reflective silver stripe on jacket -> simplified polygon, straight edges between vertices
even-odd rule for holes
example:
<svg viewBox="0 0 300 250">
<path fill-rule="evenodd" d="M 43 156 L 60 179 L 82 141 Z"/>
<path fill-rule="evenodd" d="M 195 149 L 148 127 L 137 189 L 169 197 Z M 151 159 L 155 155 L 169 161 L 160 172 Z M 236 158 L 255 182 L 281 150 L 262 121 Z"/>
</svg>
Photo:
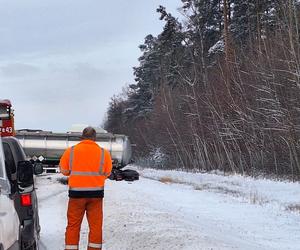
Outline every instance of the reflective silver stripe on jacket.
<svg viewBox="0 0 300 250">
<path fill-rule="evenodd" d="M 97 248 L 101 249 L 102 248 L 102 244 L 90 243 L 89 242 L 88 246 L 93 248 Z"/>
<path fill-rule="evenodd" d="M 71 175 L 74 176 L 108 176 L 108 174 L 96 172 L 79 171 L 78 171 L 73 171 Z"/>
<path fill-rule="evenodd" d="M 69 165 L 70 175 L 72 173 L 73 163 L 74 148 L 74 146 L 72 146 L 71 149 L 70 154 Z"/>
<path fill-rule="evenodd" d="M 103 172 L 104 158 L 104 150 L 105 149 L 101 148 L 101 158 L 99 168 L 99 173 L 101 174 L 105 173 Z"/>
<path fill-rule="evenodd" d="M 104 187 L 70 187 L 69 190 L 74 191 L 103 191 L 104 189 Z"/>
<path fill-rule="evenodd" d="M 65 249 L 79 249 L 78 245 L 65 245 Z"/>
</svg>

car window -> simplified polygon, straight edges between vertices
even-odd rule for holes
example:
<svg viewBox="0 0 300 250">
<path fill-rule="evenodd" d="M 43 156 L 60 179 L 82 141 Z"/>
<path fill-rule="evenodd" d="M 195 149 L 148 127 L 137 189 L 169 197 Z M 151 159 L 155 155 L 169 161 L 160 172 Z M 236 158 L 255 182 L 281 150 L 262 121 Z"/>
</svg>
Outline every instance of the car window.
<svg viewBox="0 0 300 250">
<path fill-rule="evenodd" d="M 10 185 L 6 177 L 4 157 L 3 148 L 1 137 L 0 138 L 0 187 L 1 193 L 4 193 L 9 194 L 11 191 Z"/>
<path fill-rule="evenodd" d="M 2 146 L 2 141 L 0 136 L 0 178 L 4 178 L 4 165 L 5 167 L 4 162 L 4 158 Z"/>
<path fill-rule="evenodd" d="M 10 147 L 8 143 L 3 143 L 3 149 L 5 157 L 6 170 L 8 174 L 9 173 L 12 174 L 16 172 L 16 167 L 12 152 Z"/>
<path fill-rule="evenodd" d="M 16 161 L 21 161 L 26 159 L 27 158 L 25 153 L 21 145 L 18 140 L 14 141 L 13 142 L 14 146 L 13 146 L 16 151 L 16 156 L 19 158 L 15 158 L 18 160 Z"/>
</svg>

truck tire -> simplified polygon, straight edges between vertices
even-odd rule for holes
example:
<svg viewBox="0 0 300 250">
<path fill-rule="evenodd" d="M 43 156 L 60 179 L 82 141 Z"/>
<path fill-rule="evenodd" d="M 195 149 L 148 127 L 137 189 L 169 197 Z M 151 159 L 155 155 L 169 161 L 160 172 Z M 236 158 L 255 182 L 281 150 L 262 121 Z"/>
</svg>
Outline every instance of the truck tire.
<svg viewBox="0 0 300 250">
<path fill-rule="evenodd" d="M 24 242 L 21 241 L 21 248 L 19 249 L 24 250 L 39 250 L 39 237 L 40 239 L 39 233 L 36 228 L 35 226 L 34 233 L 34 238 L 33 243 L 32 241 L 29 247 L 28 243 Z"/>
<path fill-rule="evenodd" d="M 38 231 L 36 227 L 35 228 L 34 237 L 34 241 L 33 245 L 29 248 L 27 249 L 30 250 L 39 250 L 39 240 L 40 236 Z"/>
</svg>

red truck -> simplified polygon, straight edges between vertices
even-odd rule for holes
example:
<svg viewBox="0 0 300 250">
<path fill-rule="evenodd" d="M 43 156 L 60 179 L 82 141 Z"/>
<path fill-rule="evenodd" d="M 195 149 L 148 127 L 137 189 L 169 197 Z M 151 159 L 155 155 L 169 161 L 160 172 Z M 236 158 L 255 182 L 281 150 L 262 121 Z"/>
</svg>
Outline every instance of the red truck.
<svg viewBox="0 0 300 250">
<path fill-rule="evenodd" d="M 5 99 L 1 100 L 0 98 L 0 136 L 3 137 L 9 136 L 13 136 L 15 135 L 14 122 L 14 116 L 12 106 L 10 100 Z"/>
</svg>

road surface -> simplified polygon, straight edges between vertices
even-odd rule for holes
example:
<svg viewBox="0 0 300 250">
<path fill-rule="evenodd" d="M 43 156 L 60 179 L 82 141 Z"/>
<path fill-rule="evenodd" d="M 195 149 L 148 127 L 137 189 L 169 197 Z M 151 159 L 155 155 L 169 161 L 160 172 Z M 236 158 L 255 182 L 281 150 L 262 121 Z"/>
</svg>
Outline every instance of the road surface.
<svg viewBox="0 0 300 250">
<path fill-rule="evenodd" d="M 177 184 L 145 178 L 132 183 L 108 181 L 105 193 L 104 226 L 104 250 L 139 250 L 143 249 L 160 250 L 168 249 L 172 250 L 239 249 L 247 250 L 262 249 L 300 249 L 300 231 L 299 226 L 300 218 L 299 214 L 281 214 L 276 211 L 272 211 L 269 207 L 243 202 L 230 195 L 200 189 L 190 185 Z M 64 249 L 64 234 L 66 223 L 67 186 L 61 184 L 57 181 L 58 175 L 45 175 L 37 178 L 41 225 L 42 227 L 40 249 L 57 250 Z M 80 249 L 85 249 L 88 231 L 86 221 L 84 221 L 82 228 Z"/>
</svg>

